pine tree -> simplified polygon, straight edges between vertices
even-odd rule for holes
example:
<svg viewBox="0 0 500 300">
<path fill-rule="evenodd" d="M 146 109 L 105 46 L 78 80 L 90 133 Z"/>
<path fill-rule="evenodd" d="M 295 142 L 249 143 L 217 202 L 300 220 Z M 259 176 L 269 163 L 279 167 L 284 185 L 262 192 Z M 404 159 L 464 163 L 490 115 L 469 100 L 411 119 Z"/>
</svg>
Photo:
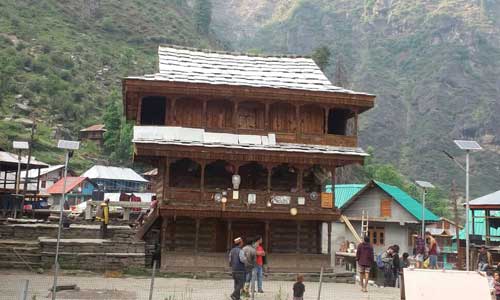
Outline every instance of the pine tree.
<svg viewBox="0 0 500 300">
<path fill-rule="evenodd" d="M 312 55 L 313 59 L 321 70 L 324 71 L 327 66 L 328 66 L 330 59 L 331 52 L 327 46 L 322 46 L 320 47 L 315 49 Z"/>
<path fill-rule="evenodd" d="M 210 27 L 211 20 L 212 14 L 212 5 L 210 0 L 195 0 L 193 9 L 194 13 L 194 18 L 197 31 L 202 34 L 208 35 Z"/>
</svg>

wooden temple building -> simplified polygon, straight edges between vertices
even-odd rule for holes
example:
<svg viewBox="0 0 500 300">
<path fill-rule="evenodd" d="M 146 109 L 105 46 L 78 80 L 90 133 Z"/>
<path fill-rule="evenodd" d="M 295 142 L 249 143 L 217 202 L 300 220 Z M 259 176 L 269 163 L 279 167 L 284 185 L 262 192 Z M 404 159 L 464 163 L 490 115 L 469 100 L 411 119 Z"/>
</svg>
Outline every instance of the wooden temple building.
<svg viewBox="0 0 500 300">
<path fill-rule="evenodd" d="M 331 223 L 339 219 L 340 214 L 333 198 L 336 168 L 351 164 L 362 164 L 366 154 L 358 145 L 358 119 L 360 114 L 374 106 L 374 96 L 333 86 L 312 59 L 300 57 L 268 57 L 205 51 L 168 46 L 159 46 L 159 69 L 157 73 L 138 77 L 128 77 L 123 80 L 123 99 L 125 117 L 135 123 L 133 140 L 135 160 L 147 162 L 159 170 L 154 189 L 160 204 L 153 220 L 149 220 L 139 232 L 140 237 L 148 238 L 155 233 L 161 248 L 161 265 L 163 269 L 202 270 L 227 267 L 226 253 L 232 246 L 232 238 L 262 235 L 271 271 L 290 268 L 304 270 L 330 265 Z"/>
</svg>

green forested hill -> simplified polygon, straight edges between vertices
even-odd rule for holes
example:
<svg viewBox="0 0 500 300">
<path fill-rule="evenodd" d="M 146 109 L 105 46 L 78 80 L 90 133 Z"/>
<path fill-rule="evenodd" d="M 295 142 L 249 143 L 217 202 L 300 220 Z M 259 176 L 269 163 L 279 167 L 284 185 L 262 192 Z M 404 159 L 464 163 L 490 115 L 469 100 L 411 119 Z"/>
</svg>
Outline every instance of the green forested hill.
<svg viewBox="0 0 500 300">
<path fill-rule="evenodd" d="M 454 178 L 463 187 L 464 175 L 440 150 L 447 150 L 462 159 L 462 154 L 451 141 L 458 138 L 479 140 L 486 150 L 473 155 L 472 195 L 475 196 L 500 189 L 500 158 L 500 2 L 493 0 L 424 0 L 418 1 L 396 0 L 246 0 L 235 1 L 214 0 L 214 27 L 216 32 L 230 40 L 233 46 L 240 50 L 302 54 L 309 54 L 321 46 L 327 46 L 332 54 L 331 62 L 326 70 L 331 79 L 353 89 L 377 94 L 376 107 L 362 116 L 361 142 L 364 147 L 373 145 L 376 157 L 393 164 L 411 179 L 422 178 L 448 186 Z"/>
<path fill-rule="evenodd" d="M 79 129 L 94 124 L 103 122 L 103 116 L 108 108 L 108 119 L 118 118 L 117 129 L 119 134 L 121 123 L 119 112 L 121 105 L 121 78 L 128 75 L 140 75 L 154 71 L 158 43 L 167 43 L 197 47 L 215 47 L 206 33 L 198 34 L 193 10 L 183 0 L 84 0 L 80 1 L 62 0 L 0 0 L 0 147 L 9 149 L 13 138 L 28 138 L 29 126 L 26 119 L 35 117 L 37 124 L 34 148 L 36 157 L 49 163 L 62 162 L 54 147 L 56 138 L 77 138 Z M 91 145 L 85 145 L 73 162 L 75 168 L 81 170 L 93 162 L 109 160 L 112 149 L 103 153 Z M 111 154 L 111 159 L 118 163 L 119 159 Z"/>
</svg>

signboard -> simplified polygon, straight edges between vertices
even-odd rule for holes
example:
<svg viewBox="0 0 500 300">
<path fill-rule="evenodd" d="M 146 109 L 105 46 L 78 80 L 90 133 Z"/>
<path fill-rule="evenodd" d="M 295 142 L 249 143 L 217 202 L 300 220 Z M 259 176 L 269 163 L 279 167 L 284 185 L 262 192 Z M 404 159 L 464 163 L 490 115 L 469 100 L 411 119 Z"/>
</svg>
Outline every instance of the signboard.
<svg viewBox="0 0 500 300">
<path fill-rule="evenodd" d="M 274 204 L 289 205 L 291 201 L 291 196 L 282 196 L 276 195 L 272 197 L 272 203 Z"/>
<path fill-rule="evenodd" d="M 333 208 L 333 193 L 321 193 L 321 207 L 324 208 Z"/>
<path fill-rule="evenodd" d="M 247 204 L 256 204 L 256 194 L 248 194 L 247 200 Z"/>
</svg>

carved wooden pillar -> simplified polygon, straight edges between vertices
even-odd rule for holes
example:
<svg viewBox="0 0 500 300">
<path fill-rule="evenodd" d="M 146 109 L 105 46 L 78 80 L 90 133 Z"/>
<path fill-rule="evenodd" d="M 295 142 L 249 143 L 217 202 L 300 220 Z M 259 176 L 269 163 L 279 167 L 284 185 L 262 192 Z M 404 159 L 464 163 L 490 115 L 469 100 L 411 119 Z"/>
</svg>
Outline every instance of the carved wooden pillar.
<svg viewBox="0 0 500 300">
<path fill-rule="evenodd" d="M 267 249 L 267 253 L 269 253 L 271 252 L 270 237 L 270 222 L 271 221 L 267 220 L 265 222 L 265 230 L 264 245 Z"/>
<path fill-rule="evenodd" d="M 239 102 L 235 100 L 233 106 L 233 128 L 234 128 L 237 133 L 239 129 L 238 118 Z"/>
<path fill-rule="evenodd" d="M 176 98 L 173 98 L 170 102 L 170 123 L 171 125 L 175 125 L 177 124 L 176 115 Z"/>
<path fill-rule="evenodd" d="M 204 198 L 205 188 L 205 172 L 206 162 L 207 161 L 204 160 L 200 161 L 201 170 L 200 183 L 200 201 L 202 201 L 205 197 Z"/>
<path fill-rule="evenodd" d="M 271 130 L 271 126 L 270 113 L 269 115 L 270 109 L 270 103 L 265 103 L 265 129 L 269 131 Z"/>
<path fill-rule="evenodd" d="M 203 100 L 202 109 L 202 127 L 206 128 L 207 124 L 207 100 L 205 99 Z"/>
<path fill-rule="evenodd" d="M 162 217 L 161 232 L 160 239 L 161 259 L 161 268 L 165 269 L 167 267 L 167 263 L 168 251 L 166 246 L 167 242 L 168 217 Z"/>
<path fill-rule="evenodd" d="M 141 125 L 141 121 L 142 107 L 142 103 L 143 99 L 137 94 L 135 95 L 140 98 L 138 100 L 138 105 L 136 119 L 136 123 L 137 125 Z"/>
<path fill-rule="evenodd" d="M 325 106 L 323 107 L 324 111 L 324 133 L 327 134 L 328 134 L 328 123 L 329 111 L 329 107 Z"/>
<path fill-rule="evenodd" d="M 358 118 L 359 114 L 357 108 L 355 111 L 354 123 L 354 127 L 353 134 L 354 136 L 358 136 Z"/>
<path fill-rule="evenodd" d="M 304 191 L 303 184 L 303 180 L 304 166 L 300 166 L 296 168 L 297 172 L 297 186 L 296 186 L 299 193 L 301 193 Z"/>
<path fill-rule="evenodd" d="M 197 218 L 195 220 L 195 245 L 194 250 L 195 254 L 198 254 L 199 242 L 199 236 L 200 220 L 201 219 Z"/>
</svg>

